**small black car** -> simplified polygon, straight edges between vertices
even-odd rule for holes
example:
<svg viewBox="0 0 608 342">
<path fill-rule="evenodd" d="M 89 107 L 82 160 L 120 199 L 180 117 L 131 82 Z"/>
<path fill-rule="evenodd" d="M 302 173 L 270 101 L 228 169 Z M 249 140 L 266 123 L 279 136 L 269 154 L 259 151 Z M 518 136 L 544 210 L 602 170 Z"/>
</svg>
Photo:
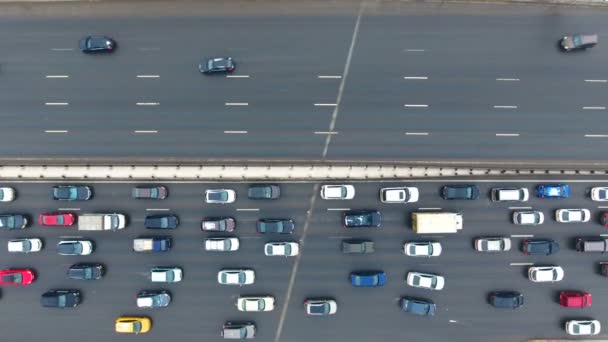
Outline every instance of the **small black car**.
<svg viewBox="0 0 608 342">
<path fill-rule="evenodd" d="M 146 217 L 144 223 L 145 227 L 149 229 L 173 229 L 177 228 L 179 224 L 179 220 L 177 216 L 173 215 L 150 215 Z"/>
<path fill-rule="evenodd" d="M 81 295 L 79 291 L 75 290 L 52 290 L 54 291 L 49 291 L 42 294 L 40 302 L 43 307 L 60 308 L 65 308 L 76 307 L 80 302 Z"/>
<path fill-rule="evenodd" d="M 513 291 L 505 291 L 503 292 L 492 292 L 489 296 L 489 300 L 490 304 L 497 308 L 502 308 L 515 309 L 521 307 L 524 303 L 524 299 L 523 294 Z"/>
<path fill-rule="evenodd" d="M 522 250 L 524 254 L 533 255 L 550 255 L 556 253 L 560 250 L 559 244 L 553 240 L 545 239 L 528 239 L 523 242 L 522 246 Z"/>
<path fill-rule="evenodd" d="M 12 230 L 13 229 L 22 229 L 26 227 L 28 223 L 28 219 L 25 215 L 19 214 L 4 214 L 0 216 L 0 229 Z"/>
<path fill-rule="evenodd" d="M 266 185 L 253 185 L 249 187 L 248 192 L 248 198 L 251 199 L 258 200 L 263 199 L 267 199 L 272 200 L 280 198 L 280 189 L 279 185 L 268 184 Z"/>
<path fill-rule="evenodd" d="M 433 302 L 409 297 L 405 297 L 400 300 L 400 305 L 403 311 L 409 313 L 421 316 L 434 316 L 436 311 L 436 306 Z"/>
<path fill-rule="evenodd" d="M 210 58 L 205 61 L 201 62 L 198 67 L 200 72 L 205 74 L 216 73 L 229 73 L 234 71 L 236 67 L 235 63 L 232 58 L 228 57 L 213 57 L 215 58 Z"/>
<path fill-rule="evenodd" d="M 80 264 L 75 264 L 69 267 L 67 274 L 69 279 L 82 280 L 93 280 L 102 279 L 104 272 L 104 266 L 101 264 L 93 264 L 84 263 Z"/>
<path fill-rule="evenodd" d="M 479 188 L 475 185 L 450 185 L 442 187 L 442 195 L 443 199 L 448 200 L 475 200 L 479 198 Z"/>
<path fill-rule="evenodd" d="M 79 45 L 80 50 L 85 53 L 106 52 L 113 52 L 116 47 L 116 42 L 112 39 L 107 37 L 101 36 L 88 36 L 80 40 Z"/>
<path fill-rule="evenodd" d="M 343 217 L 343 222 L 345 227 L 350 228 L 377 227 L 381 226 L 381 216 L 380 212 L 376 211 L 368 210 L 361 210 L 357 211 L 348 211 L 344 212 Z"/>
</svg>

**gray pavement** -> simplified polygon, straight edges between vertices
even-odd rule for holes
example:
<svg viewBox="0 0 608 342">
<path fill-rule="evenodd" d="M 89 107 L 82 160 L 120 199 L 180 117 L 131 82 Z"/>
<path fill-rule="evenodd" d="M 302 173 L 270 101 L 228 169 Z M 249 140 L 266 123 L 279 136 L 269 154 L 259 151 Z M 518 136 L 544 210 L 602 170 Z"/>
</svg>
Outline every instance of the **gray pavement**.
<svg viewBox="0 0 608 342">
<path fill-rule="evenodd" d="M 438 198 L 439 188 L 451 180 L 415 181 L 399 183 L 356 183 L 357 195 L 353 201 L 324 201 L 317 197 L 309 208 L 315 184 L 282 184 L 283 196 L 277 203 L 246 200 L 246 184 L 166 183 L 171 193 L 165 201 L 137 201 L 129 198 L 131 184 L 106 184 L 94 181 L 95 198 L 88 202 L 61 203 L 50 200 L 50 183 L 3 183 L 17 188 L 18 200 L 2 204 L 2 212 L 25 212 L 33 215 L 62 208 L 78 208 L 80 213 L 111 210 L 127 213 L 130 223 L 124 232 L 80 234 L 75 228 L 41 227 L 35 224 L 21 232 L 3 231 L 0 245 L 12 238 L 26 236 L 43 238 L 46 246 L 41 253 L 26 255 L 9 255 L 4 247 L 0 248 L 1 267 L 30 267 L 36 270 L 37 280 L 29 287 L 2 287 L 0 300 L 6 314 L 1 325 L 5 341 L 34 341 L 43 340 L 82 341 L 82 335 L 97 341 L 128 339 L 113 333 L 113 319 L 122 314 L 149 315 L 154 321 L 153 330 L 145 339 L 153 342 L 177 338 L 181 341 L 218 341 L 220 324 L 227 319 L 250 319 L 257 323 L 261 342 L 275 339 L 294 259 L 264 257 L 262 247 L 265 242 L 279 240 L 276 236 L 260 236 L 255 232 L 254 223 L 257 218 L 278 216 L 294 218 L 297 231 L 286 240 L 300 241 L 309 209 L 310 217 L 297 272 L 284 318 L 280 341 L 340 340 L 369 341 L 382 336 L 382 340 L 520 341 L 527 338 L 564 337 L 563 320 L 580 317 L 593 317 L 604 323 L 608 293 L 596 263 L 605 260 L 601 255 L 577 254 L 572 248 L 572 238 L 579 236 L 596 236 L 607 231 L 595 221 L 602 208 L 588 198 L 587 189 L 600 183 L 572 183 L 572 198 L 561 201 L 533 199 L 524 204 L 495 204 L 488 200 L 490 187 L 518 184 L 531 188 L 538 183 L 487 180 L 479 184 L 483 197 L 475 202 L 448 202 Z M 438 258 L 419 260 L 403 256 L 402 245 L 405 240 L 422 239 L 411 231 L 408 216 L 413 209 L 433 207 L 464 212 L 464 230 L 458 235 L 433 237 L 444 245 L 444 253 Z M 153 234 L 142 227 L 146 209 L 168 209 L 179 216 L 182 223 L 178 229 L 167 233 L 174 238 L 174 250 L 164 255 L 137 254 L 131 251 L 131 238 Z M 553 238 L 561 244 L 562 251 L 550 257 L 528 257 L 519 252 L 522 237 L 513 237 L 514 248 L 511 252 L 494 255 L 479 254 L 472 249 L 472 239 L 488 235 L 532 235 L 536 238 Z M 234 215 L 238 221 L 235 235 L 241 239 L 241 249 L 233 254 L 209 254 L 201 249 L 202 240 L 209 235 L 200 231 L 200 219 L 207 215 Z M 83 304 L 74 310 L 47 310 L 38 306 L 39 295 L 49 288 L 81 288 L 84 296 Z M 339 208 L 378 209 L 384 214 L 381 229 L 350 231 L 341 226 Z M 417 185 L 421 192 L 421 201 L 413 205 L 380 204 L 377 198 L 379 187 L 398 184 Z M 560 264 L 565 270 L 565 280 L 554 284 L 534 284 L 527 280 L 524 266 L 514 266 L 510 263 Z M 61 237 L 76 235 L 94 239 L 97 250 L 89 257 L 68 257 L 57 255 L 53 247 Z M 82 261 L 97 261 L 107 265 L 107 276 L 98 282 L 76 282 L 65 279 L 65 271 L 70 264 Z M 248 314 L 238 312 L 233 306 L 237 296 L 246 294 L 273 294 L 277 300 L 277 309 L 270 313 Z M 397 299 L 405 295 L 427 298 L 437 302 L 438 312 L 434 318 L 424 319 L 404 315 L 397 306 Z M 254 285 L 237 288 L 217 285 L 215 275 L 221 267 L 254 267 L 257 279 Z M 404 282 L 406 272 L 412 270 L 435 272 L 446 276 L 446 288 L 438 293 L 409 288 Z M 135 294 L 141 289 L 168 288 L 175 299 L 169 307 L 161 310 L 144 310 L 135 308 Z M 336 316 L 321 319 L 304 316 L 301 302 L 308 296 L 334 296 L 340 305 Z M 347 276 L 350 271 L 371 268 L 385 270 L 388 276 L 388 285 L 377 289 L 358 289 L 350 287 Z M 525 307 L 515 311 L 496 310 L 486 303 L 487 292 L 500 289 L 521 291 L 526 297 Z M 184 268 L 184 282 L 161 287 L 151 285 L 145 274 L 154 265 L 178 265 Z M 532 228 L 515 227 L 509 220 L 512 206 L 530 206 L 543 211 L 548 219 L 545 224 Z M 582 310 L 562 308 L 557 303 L 557 293 L 562 290 L 585 290 L 594 296 L 594 307 Z M 377 253 L 366 256 L 347 256 L 339 253 L 340 240 L 348 237 L 367 237 L 375 241 Z M 555 208 L 590 208 L 594 219 L 588 224 L 558 224 L 551 218 Z M 237 189 L 237 203 L 229 205 L 210 205 L 202 203 L 204 189 L 223 187 Z"/>
</svg>

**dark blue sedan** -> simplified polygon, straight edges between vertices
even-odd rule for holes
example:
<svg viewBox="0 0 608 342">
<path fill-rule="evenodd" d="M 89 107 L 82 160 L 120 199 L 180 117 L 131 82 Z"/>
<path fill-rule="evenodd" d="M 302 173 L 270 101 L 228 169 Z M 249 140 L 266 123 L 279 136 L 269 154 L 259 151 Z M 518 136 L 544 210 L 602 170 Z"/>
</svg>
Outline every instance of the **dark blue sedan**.
<svg viewBox="0 0 608 342">
<path fill-rule="evenodd" d="M 433 302 L 425 300 L 408 297 L 403 297 L 400 302 L 400 305 L 403 311 L 409 313 L 416 315 L 423 316 L 434 316 L 436 311 L 436 306 Z"/>
</svg>

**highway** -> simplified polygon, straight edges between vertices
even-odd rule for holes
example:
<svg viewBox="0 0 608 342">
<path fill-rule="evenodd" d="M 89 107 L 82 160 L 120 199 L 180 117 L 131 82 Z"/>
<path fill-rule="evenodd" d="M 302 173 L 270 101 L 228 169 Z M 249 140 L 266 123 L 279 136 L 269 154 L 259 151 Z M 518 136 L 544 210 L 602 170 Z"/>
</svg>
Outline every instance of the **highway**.
<svg viewBox="0 0 608 342">
<path fill-rule="evenodd" d="M 361 6 L 355 1 L 284 3 L 258 2 L 227 8 L 209 2 L 170 4 L 160 2 L 126 11 L 138 2 L 88 4 L 34 5 L 24 10 L 11 4 L 0 4 L 0 40 L 4 49 L 0 61 L 0 155 L 5 159 L 58 158 L 77 161 L 114 158 L 124 160 L 252 160 L 441 161 L 603 162 L 608 133 L 606 126 L 607 49 L 601 44 L 583 53 L 564 54 L 557 50 L 557 41 L 566 33 L 595 32 L 602 37 L 608 35 L 608 12 L 551 7 L 410 4 L 380 1 Z M 93 56 L 80 53 L 76 42 L 86 34 L 105 34 L 118 40 L 118 50 L 111 55 Z M 208 56 L 233 56 L 238 66 L 232 77 L 200 75 L 196 65 Z"/>
<path fill-rule="evenodd" d="M 562 325 L 566 319 L 590 317 L 606 323 L 608 292 L 605 279 L 599 275 L 598 262 L 608 260 L 600 255 L 576 253 L 572 245 L 573 237 L 596 236 L 607 232 L 596 220 L 603 204 L 589 200 L 587 189 L 603 183 L 571 182 L 571 198 L 564 200 L 544 200 L 532 198 L 527 203 L 492 203 L 489 199 L 489 188 L 500 186 L 527 186 L 531 191 L 534 185 L 549 180 L 540 178 L 536 181 L 488 180 L 478 184 L 483 195 L 478 201 L 449 202 L 439 198 L 439 188 L 451 180 L 434 180 L 393 183 L 356 183 L 356 198 L 350 201 L 326 201 L 318 197 L 319 184 L 282 184 L 282 198 L 277 201 L 253 201 L 246 198 L 247 184 L 163 183 L 169 187 L 169 197 L 161 202 L 130 199 L 131 183 L 89 183 L 94 189 L 94 198 L 87 202 L 55 202 L 50 199 L 50 183 L 2 183 L 17 189 L 18 197 L 15 202 L 1 204 L 3 213 L 27 213 L 33 216 L 62 208 L 76 213 L 95 212 L 121 212 L 129 216 L 129 226 L 123 231 L 82 233 L 73 228 L 31 226 L 22 231 L 1 231 L 0 267 L 30 267 L 36 271 L 37 280 L 28 287 L 2 287 L 0 303 L 3 308 L 2 340 L 14 342 L 50 340 L 81 341 L 83 336 L 93 341 L 128 340 L 112 332 L 115 317 L 127 314 L 150 316 L 153 320 L 153 330 L 144 338 L 148 341 L 220 341 L 219 328 L 225 320 L 254 320 L 259 328 L 256 340 L 295 342 L 312 341 L 368 341 L 380 338 L 384 341 L 408 340 L 425 341 L 519 341 L 535 337 L 566 337 Z M 419 208 L 439 208 L 446 211 L 461 211 L 464 216 L 464 230 L 456 235 L 443 235 L 432 238 L 443 245 L 443 255 L 430 259 L 420 259 L 404 256 L 402 246 L 405 241 L 426 239 L 413 234 L 408 215 Z M 166 254 L 144 254 L 132 252 L 132 238 L 159 233 L 143 228 L 143 219 L 146 213 L 172 212 L 180 217 L 181 224 L 176 230 L 167 232 L 174 240 L 174 249 Z M 279 236 L 263 236 L 255 233 L 255 220 L 264 217 L 287 217 L 295 220 L 297 230 L 285 240 L 301 242 L 302 254 L 296 258 L 265 257 L 262 248 L 265 242 L 281 240 Z M 241 239 L 241 249 L 235 253 L 215 254 L 203 251 L 202 240 L 212 234 L 200 231 L 200 220 L 206 215 L 232 215 L 238 220 L 235 235 Z M 83 292 L 83 303 L 75 309 L 56 310 L 42 308 L 39 303 L 40 293 L 57 288 L 76 288 Z M 380 229 L 345 230 L 340 223 L 341 212 L 345 209 L 379 209 L 384 216 Z M 420 202 L 413 204 L 380 204 L 377 193 L 381 187 L 400 184 L 414 185 L 420 188 Z M 530 257 L 519 252 L 523 235 L 554 239 L 560 243 L 562 251 L 549 257 Z M 217 271 L 227 267 L 252 267 L 256 272 L 256 284 L 242 287 L 220 286 L 216 281 Z M 107 273 L 102 280 L 89 282 L 69 281 L 65 275 L 68 266 L 77 262 L 100 262 L 106 265 Z M 234 306 L 237 296 L 267 293 L 276 297 L 277 307 L 268 313 L 241 313 Z M 66 236 L 80 236 L 94 240 L 96 249 L 92 255 L 83 257 L 59 256 L 54 245 Z M 173 294 L 173 301 L 168 308 L 148 310 L 135 308 L 135 295 L 139 290 L 166 288 Z M 405 295 L 431 299 L 437 304 L 437 315 L 430 318 L 413 317 L 400 311 L 396 301 Z M 434 292 L 408 287 L 404 281 L 406 272 L 413 270 L 440 274 L 446 277 L 446 289 Z M 309 317 L 304 314 L 302 302 L 308 296 L 333 296 L 338 302 L 338 314 L 328 317 Z M 351 270 L 380 269 L 387 273 L 388 283 L 382 288 L 352 288 L 347 278 Z M 517 290 L 525 295 L 525 305 L 516 311 L 496 309 L 487 304 L 487 293 L 496 290 Z M 565 271 L 564 281 L 552 284 L 531 282 L 526 278 L 527 263 L 562 266 Z M 475 236 L 513 236 L 513 250 L 500 254 L 481 254 L 472 249 Z M 184 281 L 166 286 L 154 286 L 146 276 L 151 266 L 176 265 L 184 268 Z M 515 226 L 510 223 L 511 207 L 525 207 L 544 211 L 546 223 L 536 227 Z M 5 248 L 7 240 L 18 237 L 41 237 L 46 245 L 41 252 L 27 255 L 9 254 Z M 580 310 L 560 307 L 556 299 L 562 290 L 588 291 L 593 295 L 593 307 Z M 369 255 L 343 255 L 339 250 L 341 239 L 366 236 L 376 243 L 376 253 Z M 589 208 L 593 216 L 592 222 L 581 224 L 558 224 L 552 217 L 557 208 Z M 234 204 L 218 205 L 205 204 L 202 197 L 205 189 L 222 187 L 237 190 L 237 200 Z"/>
</svg>

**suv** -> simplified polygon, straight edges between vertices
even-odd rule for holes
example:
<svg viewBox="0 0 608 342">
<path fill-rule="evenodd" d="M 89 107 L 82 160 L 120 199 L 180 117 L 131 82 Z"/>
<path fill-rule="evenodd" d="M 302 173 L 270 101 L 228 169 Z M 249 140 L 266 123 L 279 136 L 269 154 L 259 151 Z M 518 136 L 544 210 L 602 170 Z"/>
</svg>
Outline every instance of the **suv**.
<svg viewBox="0 0 608 342">
<path fill-rule="evenodd" d="M 173 229 L 177 228 L 179 224 L 179 220 L 177 216 L 173 215 L 150 215 L 145 217 L 144 226 L 148 229 Z"/>
<path fill-rule="evenodd" d="M 529 193 L 527 188 L 493 188 L 491 191 L 491 200 L 496 202 L 499 201 L 509 201 L 511 202 L 515 201 L 519 201 L 523 202 L 529 200 Z"/>
<path fill-rule="evenodd" d="M 502 308 L 515 309 L 521 307 L 524 303 L 524 297 L 521 293 L 512 291 L 506 291 L 502 292 L 494 292 L 490 293 L 489 297 L 489 301 L 491 305 L 497 308 Z"/>
<path fill-rule="evenodd" d="M 134 187 L 132 190 L 132 197 L 136 199 L 152 199 L 161 200 L 166 198 L 168 194 L 168 189 L 164 186 L 141 186 L 139 187 Z"/>
<path fill-rule="evenodd" d="M 441 193 L 443 199 L 448 200 L 474 200 L 478 199 L 479 195 L 479 188 L 475 185 L 449 185 L 443 187 Z"/>
<path fill-rule="evenodd" d="M 591 294 L 585 292 L 569 291 L 567 292 L 561 292 L 559 298 L 559 302 L 561 306 L 568 307 L 574 307 L 579 308 L 590 307 L 592 304 L 592 298 Z"/>
<path fill-rule="evenodd" d="M 76 307 L 80 302 L 80 292 L 77 290 L 52 290 L 54 291 L 49 291 L 42 294 L 40 300 L 42 307 L 61 308 Z"/>
<path fill-rule="evenodd" d="M 67 272 L 68 279 L 83 280 L 97 280 L 102 278 L 104 274 L 104 266 L 101 264 L 88 264 L 82 263 L 84 264 L 75 264 L 70 266 Z"/>
<path fill-rule="evenodd" d="M 577 34 L 573 35 L 564 36 L 560 41 L 560 45 L 563 50 L 567 52 L 577 50 L 584 50 L 590 48 L 594 46 L 598 43 L 598 34 Z"/>
<path fill-rule="evenodd" d="M 381 223 L 381 216 L 380 212 L 376 211 L 368 210 L 361 210 L 357 211 L 347 211 L 343 213 L 343 222 L 345 227 L 350 228 L 380 227 Z"/>
<path fill-rule="evenodd" d="M 256 200 L 265 199 L 273 200 L 279 198 L 281 193 L 279 185 L 272 184 L 272 185 L 269 184 L 265 185 L 253 185 L 249 187 L 248 192 L 248 198 Z"/>
<path fill-rule="evenodd" d="M 576 250 L 579 252 L 590 252 L 605 253 L 608 249 L 608 238 L 576 238 Z"/>
<path fill-rule="evenodd" d="M 0 216 L 0 229 L 6 229 L 10 230 L 15 229 L 21 229 L 26 228 L 28 223 L 28 219 L 25 215 L 19 214 L 5 214 Z"/>
<path fill-rule="evenodd" d="M 374 242 L 369 240 L 343 240 L 341 246 L 342 252 L 345 254 L 366 254 L 373 253 L 375 250 L 374 246 Z"/>
<path fill-rule="evenodd" d="M 88 255 L 92 253 L 94 249 L 94 246 L 91 240 L 65 240 L 61 241 L 57 244 L 57 250 L 58 254 L 63 255 L 71 256 L 72 255 Z"/>
<path fill-rule="evenodd" d="M 222 326 L 221 335 L 224 339 L 254 339 L 256 332 L 256 328 L 255 323 L 251 322 L 227 322 Z"/>
<path fill-rule="evenodd" d="M 560 248 L 558 243 L 553 240 L 545 239 L 529 239 L 523 241 L 522 248 L 522 252 L 527 255 L 543 255 L 547 256 L 558 252 Z"/>
</svg>

